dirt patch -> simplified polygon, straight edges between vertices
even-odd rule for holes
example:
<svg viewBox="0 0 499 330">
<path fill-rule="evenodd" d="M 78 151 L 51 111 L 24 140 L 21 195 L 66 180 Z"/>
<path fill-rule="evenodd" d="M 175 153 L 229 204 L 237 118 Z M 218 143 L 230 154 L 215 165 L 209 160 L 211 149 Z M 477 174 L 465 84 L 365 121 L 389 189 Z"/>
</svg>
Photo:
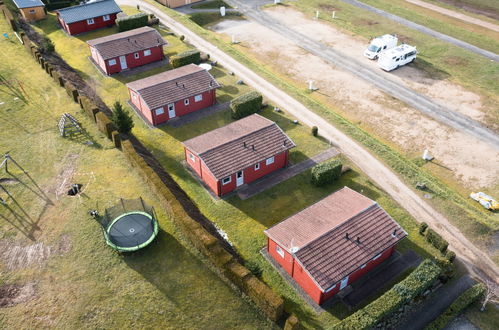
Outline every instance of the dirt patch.
<svg viewBox="0 0 499 330">
<path fill-rule="evenodd" d="M 19 182 L 17 179 L 11 178 L 0 178 L 0 184 L 5 185 L 11 185 L 15 184 Z"/>
<path fill-rule="evenodd" d="M 469 61 L 467 59 L 455 56 L 446 56 L 444 60 L 445 63 L 450 65 L 459 66 L 464 66 L 468 65 Z"/>
<path fill-rule="evenodd" d="M 67 253 L 71 250 L 71 240 L 69 236 L 64 234 L 61 237 L 57 245 L 49 246 L 41 242 L 29 245 L 24 245 L 8 240 L 4 240 L 0 241 L 0 260 L 5 265 L 6 269 L 11 270 L 26 268 L 33 265 L 42 265 L 50 256 L 57 255 L 61 255 Z"/>
<path fill-rule="evenodd" d="M 64 195 L 71 186 L 73 182 L 71 181 L 74 176 L 76 172 L 77 166 L 77 161 L 79 158 L 79 154 L 67 154 L 60 163 L 60 169 L 58 174 L 54 182 L 48 190 L 47 193 L 51 193 L 56 195 L 56 198 L 61 195 Z"/>
<path fill-rule="evenodd" d="M 337 11 L 338 9 L 338 7 L 336 7 L 333 5 L 325 3 L 322 3 L 318 5 L 319 9 L 326 11 Z"/>
<path fill-rule="evenodd" d="M 36 298 L 35 287 L 34 283 L 27 283 L 29 284 L 21 285 L 13 284 L 0 286 L 0 308 L 4 308 L 13 306 L 18 304 L 23 303 Z"/>
<path fill-rule="evenodd" d="M 379 22 L 367 19 L 356 19 L 355 22 L 356 25 L 369 26 L 371 26 L 379 24 Z"/>
<path fill-rule="evenodd" d="M 472 1 L 465 3 L 464 4 L 462 0 L 435 0 L 444 3 L 449 4 L 455 7 L 474 13 L 486 16 L 494 19 L 499 20 L 499 12 L 497 9 L 491 8 L 482 8 L 482 7 L 478 5 L 474 5 Z"/>
</svg>

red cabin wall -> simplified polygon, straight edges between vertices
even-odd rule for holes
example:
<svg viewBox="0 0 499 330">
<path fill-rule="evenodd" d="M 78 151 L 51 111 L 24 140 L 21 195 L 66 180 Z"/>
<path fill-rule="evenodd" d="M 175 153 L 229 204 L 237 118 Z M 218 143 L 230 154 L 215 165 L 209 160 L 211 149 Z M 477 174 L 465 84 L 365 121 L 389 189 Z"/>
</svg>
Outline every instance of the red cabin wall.
<svg viewBox="0 0 499 330">
<path fill-rule="evenodd" d="M 302 288 L 317 304 L 321 304 L 322 291 L 312 279 L 310 276 L 301 266 L 295 259 L 294 262 L 294 269 L 292 277 Z"/>
<path fill-rule="evenodd" d="M 163 47 L 158 45 L 157 47 L 149 48 L 151 51 L 151 55 L 147 56 L 144 56 L 144 50 L 138 52 L 139 54 L 139 58 L 135 59 L 134 53 L 123 55 L 126 57 L 126 61 L 128 69 L 137 67 L 161 60 L 164 58 Z M 101 68 L 109 75 L 120 72 L 122 71 L 119 57 L 116 57 L 105 60 L 105 66 Z M 109 65 L 109 62 L 114 59 L 117 63 L 113 65 Z"/>
<path fill-rule="evenodd" d="M 201 162 L 198 156 L 197 156 L 192 152 L 186 148 L 184 148 L 185 156 L 185 160 L 190 167 L 197 173 L 199 177 L 202 177 Z"/>
<path fill-rule="evenodd" d="M 134 92 L 133 90 L 129 89 L 130 99 L 131 101 L 135 106 L 146 118 L 150 123 L 154 125 L 152 113 L 151 111 L 145 103 L 139 93 Z"/>
<path fill-rule="evenodd" d="M 105 27 L 114 26 L 117 15 L 116 13 L 114 14 L 110 14 L 110 20 L 104 21 L 102 16 L 94 17 L 94 24 L 88 24 L 86 19 L 84 20 L 68 24 L 66 24 L 61 18 L 59 21 L 61 25 L 70 35 L 74 35 L 94 30 Z"/>
<path fill-rule="evenodd" d="M 268 244 L 267 248 L 269 255 L 271 255 L 286 271 L 291 277 L 293 273 L 293 264 L 294 260 L 292 255 L 287 252 L 284 248 L 280 247 L 281 249 L 284 253 L 284 257 L 280 257 L 282 256 L 277 252 L 276 247 L 279 245 L 269 238 L 268 239 Z"/>
</svg>

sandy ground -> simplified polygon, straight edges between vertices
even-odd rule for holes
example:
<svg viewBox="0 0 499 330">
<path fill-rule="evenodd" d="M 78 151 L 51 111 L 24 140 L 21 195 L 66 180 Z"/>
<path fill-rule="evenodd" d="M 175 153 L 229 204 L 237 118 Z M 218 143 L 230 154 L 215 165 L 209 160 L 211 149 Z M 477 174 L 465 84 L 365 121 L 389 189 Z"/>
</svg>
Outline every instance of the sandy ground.
<svg viewBox="0 0 499 330">
<path fill-rule="evenodd" d="M 393 99 L 366 82 L 347 72 L 337 69 L 332 65 L 309 53 L 274 32 L 259 24 L 250 22 L 231 25 L 224 21 L 224 26 L 216 26 L 217 31 L 236 36 L 237 40 L 262 62 L 272 64 L 273 68 L 305 86 L 307 81 L 313 79 L 321 94 L 353 121 L 369 127 L 386 140 L 391 141 L 408 153 L 418 155 L 427 147 L 438 162 L 451 170 L 453 176 L 471 189 L 485 188 L 495 185 L 499 176 L 499 152 L 480 141 L 437 122 Z M 433 79 L 414 68 L 404 67 L 392 73 L 386 73 L 379 69 L 380 74 L 396 75 L 401 82 L 421 91 L 473 118 L 480 119 L 483 114 L 480 110 L 481 105 L 479 96 L 449 82 Z M 352 37 L 334 30 L 323 23 L 307 19 L 300 13 L 292 9 L 279 7 L 268 12 L 278 19 L 286 19 L 292 22 L 295 29 L 332 46 L 341 45 L 341 51 L 362 53 L 366 45 Z M 361 58 L 377 69 L 376 62 Z"/>
</svg>

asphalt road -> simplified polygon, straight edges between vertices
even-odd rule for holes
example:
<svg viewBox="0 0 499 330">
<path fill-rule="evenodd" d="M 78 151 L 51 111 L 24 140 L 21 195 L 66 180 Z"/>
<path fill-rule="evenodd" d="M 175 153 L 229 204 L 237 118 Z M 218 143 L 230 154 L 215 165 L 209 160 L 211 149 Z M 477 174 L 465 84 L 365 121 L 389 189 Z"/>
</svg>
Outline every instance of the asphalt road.
<svg viewBox="0 0 499 330">
<path fill-rule="evenodd" d="M 140 0 L 117 0 L 118 4 L 134 6 L 140 4 L 141 9 L 147 12 L 153 13 L 176 34 L 185 36 L 188 41 L 202 51 L 208 53 L 222 65 L 229 70 L 233 72 L 274 104 L 286 110 L 298 120 L 309 126 L 317 126 L 320 135 L 331 141 L 363 172 L 374 182 L 412 215 L 416 220 L 426 222 L 449 242 L 449 248 L 455 251 L 459 251 L 458 257 L 472 274 L 499 282 L 499 267 L 481 250 L 473 245 L 448 219 L 438 212 L 410 188 L 402 182 L 398 175 L 390 169 L 355 141 L 336 128 L 324 119 L 287 94 L 264 79 L 213 45 L 161 11 L 155 6 Z"/>
<path fill-rule="evenodd" d="M 278 21 L 263 11 L 259 9 L 260 1 L 225 0 L 231 6 L 236 7 L 248 18 L 270 29 L 288 39 L 307 51 L 340 68 L 350 72 L 362 79 L 369 82 L 386 93 L 404 102 L 413 108 L 418 110 L 428 116 L 457 130 L 473 136 L 499 149 L 499 136 L 478 122 L 456 111 L 450 109 L 415 91 L 392 80 L 378 74 L 378 72 L 352 57 L 328 46 L 296 31 L 291 27 Z"/>
</svg>

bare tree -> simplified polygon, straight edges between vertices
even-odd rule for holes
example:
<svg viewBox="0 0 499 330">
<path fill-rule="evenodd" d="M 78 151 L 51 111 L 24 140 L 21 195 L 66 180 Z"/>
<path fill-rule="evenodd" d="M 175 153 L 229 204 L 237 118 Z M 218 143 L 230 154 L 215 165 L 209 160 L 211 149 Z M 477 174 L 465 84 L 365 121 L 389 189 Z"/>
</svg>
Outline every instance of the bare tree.
<svg viewBox="0 0 499 330">
<path fill-rule="evenodd" d="M 485 284 L 486 284 L 486 289 L 485 294 L 482 305 L 480 309 L 483 312 L 485 309 L 485 307 L 488 302 L 499 303 L 499 286 L 497 283 L 487 280 Z"/>
</svg>

